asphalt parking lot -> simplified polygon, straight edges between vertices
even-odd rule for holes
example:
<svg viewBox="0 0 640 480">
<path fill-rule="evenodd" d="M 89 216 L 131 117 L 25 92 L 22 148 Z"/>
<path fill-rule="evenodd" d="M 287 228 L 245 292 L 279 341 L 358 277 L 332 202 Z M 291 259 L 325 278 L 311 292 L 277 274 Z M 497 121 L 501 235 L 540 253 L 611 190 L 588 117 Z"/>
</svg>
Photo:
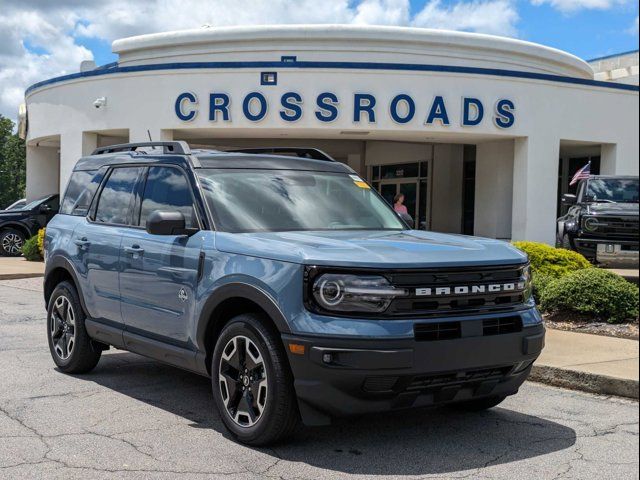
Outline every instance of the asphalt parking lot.
<svg viewBox="0 0 640 480">
<path fill-rule="evenodd" d="M 328 427 L 301 430 L 289 443 L 266 449 L 247 448 L 229 439 L 211 399 L 209 380 L 132 354 L 114 350 L 107 352 L 91 375 L 66 376 L 56 371 L 50 358 L 45 335 L 45 314 L 42 302 L 41 279 L 0 281 L 0 478 L 230 478 L 302 478 L 307 479 L 393 477 L 440 478 L 488 478 L 521 479 L 559 478 L 638 479 L 638 403 L 580 393 L 529 383 L 499 408 L 479 414 L 464 414 L 445 409 L 405 412 L 353 419 Z"/>
</svg>

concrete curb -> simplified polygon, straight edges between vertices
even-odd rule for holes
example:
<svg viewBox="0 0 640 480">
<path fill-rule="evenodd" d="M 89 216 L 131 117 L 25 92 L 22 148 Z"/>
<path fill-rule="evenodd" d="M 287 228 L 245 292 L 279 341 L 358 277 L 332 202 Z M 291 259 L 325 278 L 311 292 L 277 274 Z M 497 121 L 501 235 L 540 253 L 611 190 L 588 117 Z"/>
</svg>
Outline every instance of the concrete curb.
<svg viewBox="0 0 640 480">
<path fill-rule="evenodd" d="M 16 273 L 4 274 L 0 273 L 0 281 L 5 280 L 12 280 L 30 278 L 42 277 L 45 275 L 42 273 Z"/>
<path fill-rule="evenodd" d="M 639 400 L 639 384 L 638 380 L 618 378 L 613 377 L 542 365 L 534 365 L 528 380 L 532 381 L 570 389 L 605 395 L 614 395 Z"/>
</svg>

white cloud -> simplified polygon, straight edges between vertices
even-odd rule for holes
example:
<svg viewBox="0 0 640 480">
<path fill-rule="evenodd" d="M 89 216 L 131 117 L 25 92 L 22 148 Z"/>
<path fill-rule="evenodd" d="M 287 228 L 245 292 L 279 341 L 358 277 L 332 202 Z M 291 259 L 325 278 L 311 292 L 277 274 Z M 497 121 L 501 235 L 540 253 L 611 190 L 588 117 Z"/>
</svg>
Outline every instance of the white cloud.
<svg viewBox="0 0 640 480">
<path fill-rule="evenodd" d="M 418 13 L 413 21 L 413 25 L 421 27 L 432 28 L 461 30 L 511 36 L 515 36 L 517 32 L 516 27 L 519 17 L 513 1 L 507 0 L 476 0 L 468 2 L 459 2 L 452 5 L 443 5 L 441 0 L 431 0 L 424 6 L 423 10 Z"/>
<path fill-rule="evenodd" d="M 65 34 L 65 30 L 73 28 L 74 22 L 73 15 L 68 13 L 52 16 L 33 11 L 14 11 L 4 10 L 0 20 L 0 113 L 12 119 L 16 118 L 18 105 L 23 101 L 25 88 L 32 83 L 55 76 L 77 71 L 81 61 L 93 58 L 92 53 L 84 47 L 75 44 L 73 38 Z"/>
<path fill-rule="evenodd" d="M 639 16 L 637 15 L 633 24 L 628 30 L 628 34 L 629 33 L 633 35 L 638 35 L 639 33 Z"/>
<path fill-rule="evenodd" d="M 531 0 L 532 4 L 537 6 L 547 4 L 564 13 L 572 13 L 581 10 L 607 10 L 617 6 L 625 4 L 629 2 L 629 0 Z"/>
<path fill-rule="evenodd" d="M 205 24 L 212 26 L 307 23 L 401 25 L 460 30 L 516 36 L 517 15 L 514 0 L 461 0 L 447 7 L 438 0 L 429 0 L 421 11 L 411 18 L 409 0 L 128 0 L 103 0 L 99 2 L 84 0 L 23 0 L 8 4 L 3 2 L 0 24 L 0 113 L 11 118 L 16 118 L 18 105 L 22 102 L 25 88 L 34 83 L 51 77 L 78 71 L 81 60 L 93 59 L 92 52 L 80 45 L 79 40 L 93 38 L 109 42 L 119 38 L 147 33 L 199 27 Z"/>
</svg>

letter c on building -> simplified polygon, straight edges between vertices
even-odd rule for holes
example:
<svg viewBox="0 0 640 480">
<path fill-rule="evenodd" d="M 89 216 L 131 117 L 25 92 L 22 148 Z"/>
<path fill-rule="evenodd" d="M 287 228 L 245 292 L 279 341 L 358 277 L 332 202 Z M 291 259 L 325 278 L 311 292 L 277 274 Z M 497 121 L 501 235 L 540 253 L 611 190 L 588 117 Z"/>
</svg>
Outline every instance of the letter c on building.
<svg viewBox="0 0 640 480">
<path fill-rule="evenodd" d="M 191 107 L 191 110 L 185 111 L 186 103 L 193 105 L 197 105 L 198 101 L 196 95 L 190 92 L 184 92 L 177 96 L 174 108 L 175 108 L 175 113 L 178 118 L 183 121 L 191 121 L 196 117 L 197 113 L 197 108 Z"/>
</svg>

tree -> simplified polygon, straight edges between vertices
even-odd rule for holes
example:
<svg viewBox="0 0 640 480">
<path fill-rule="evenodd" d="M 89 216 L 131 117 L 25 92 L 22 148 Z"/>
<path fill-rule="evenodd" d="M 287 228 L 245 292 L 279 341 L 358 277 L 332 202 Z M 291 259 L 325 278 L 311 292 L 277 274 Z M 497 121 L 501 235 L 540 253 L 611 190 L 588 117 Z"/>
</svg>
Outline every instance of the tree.
<svg viewBox="0 0 640 480">
<path fill-rule="evenodd" d="M 20 198 L 24 198 L 25 194 L 26 178 L 26 149 L 25 142 L 18 135 L 13 133 L 14 128 L 14 124 L 11 120 L 0 115 L 0 209 L 4 208 Z"/>
</svg>

